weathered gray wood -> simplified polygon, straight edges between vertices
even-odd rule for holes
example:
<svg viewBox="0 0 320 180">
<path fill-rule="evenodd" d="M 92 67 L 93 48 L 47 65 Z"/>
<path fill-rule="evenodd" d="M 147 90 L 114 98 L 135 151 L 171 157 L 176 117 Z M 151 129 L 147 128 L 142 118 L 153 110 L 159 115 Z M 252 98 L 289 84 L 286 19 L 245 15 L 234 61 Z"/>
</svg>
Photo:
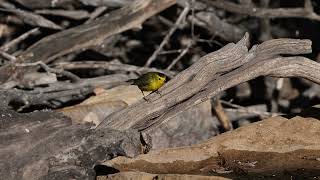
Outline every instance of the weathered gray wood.
<svg viewBox="0 0 320 180">
<path fill-rule="evenodd" d="M 0 110 L 0 172 L 1 178 L 9 180 L 23 179 L 27 180 L 34 179 L 67 179 L 71 178 L 80 179 L 95 179 L 95 173 L 93 168 L 97 163 L 114 157 L 119 155 L 134 156 L 140 153 L 140 136 L 138 132 L 133 130 L 125 131 L 120 131 L 109 129 L 94 131 L 90 129 L 90 126 L 84 125 L 72 125 L 70 119 L 56 112 L 46 111 L 37 112 L 26 114 L 19 114 L 12 111 L 4 110 Z"/>
<path fill-rule="evenodd" d="M 155 93 L 147 97 L 149 101 L 142 101 L 119 112 L 113 114 L 105 119 L 99 127 L 111 127 L 117 129 L 122 129 L 135 128 L 142 130 L 163 122 L 193 106 L 205 101 L 216 95 L 220 92 L 227 89 L 260 76 L 265 76 L 269 75 L 274 76 L 288 77 L 297 76 L 305 78 L 320 84 L 320 75 L 319 77 L 320 64 L 303 57 L 281 57 L 282 54 L 291 55 L 303 54 L 311 52 L 311 41 L 307 40 L 291 39 L 274 39 L 254 46 L 248 51 L 249 36 L 246 34 L 243 39 L 236 44 L 231 43 L 219 50 L 208 54 L 197 61 L 187 69 L 178 74 L 178 75 L 159 89 L 159 93 Z M 126 121 L 130 118 L 130 122 Z"/>
</svg>

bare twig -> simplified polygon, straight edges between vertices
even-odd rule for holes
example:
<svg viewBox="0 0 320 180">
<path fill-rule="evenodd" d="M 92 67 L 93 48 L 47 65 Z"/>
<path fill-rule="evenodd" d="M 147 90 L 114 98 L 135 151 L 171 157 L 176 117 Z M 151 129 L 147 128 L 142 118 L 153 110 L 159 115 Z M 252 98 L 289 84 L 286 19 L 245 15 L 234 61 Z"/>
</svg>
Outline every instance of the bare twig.
<svg viewBox="0 0 320 180">
<path fill-rule="evenodd" d="M 145 64 L 144 66 L 147 67 L 149 67 L 151 64 L 156 58 L 159 53 L 160 52 L 161 52 L 163 48 L 168 42 L 173 33 L 177 30 L 180 25 L 185 19 L 190 9 L 190 5 L 188 4 L 183 10 L 176 21 L 174 25 L 166 35 L 159 46 L 149 58 Z"/>
<path fill-rule="evenodd" d="M 0 47 L 1 50 L 6 51 L 7 51 L 14 46 L 15 46 L 32 35 L 38 34 L 40 32 L 39 28 L 36 28 L 32 29 L 26 32 L 13 40 L 12 40 L 9 42 Z"/>
<path fill-rule="evenodd" d="M 102 7 L 98 7 L 94 10 L 95 11 L 91 13 L 89 19 L 84 23 L 86 24 L 91 22 L 99 16 L 104 12 L 106 11 L 107 7 L 105 6 L 100 6 Z"/>
<path fill-rule="evenodd" d="M 178 57 L 174 59 L 171 63 L 166 69 L 167 70 L 168 70 L 172 69 L 177 62 L 182 58 L 184 57 L 187 52 L 188 52 L 192 45 L 193 44 L 192 41 L 190 41 L 187 46 L 179 55 L 180 56 L 176 56 Z"/>
<path fill-rule="evenodd" d="M 17 58 L 16 57 L 5 52 L 1 50 L 0 51 L 0 56 L 1 56 L 6 59 L 12 62 L 15 62 Z"/>
<path fill-rule="evenodd" d="M 175 50 L 171 50 L 163 51 L 159 52 L 159 55 L 173 54 L 176 53 L 183 53 L 181 52 L 185 50 L 183 49 L 177 49 Z"/>
</svg>

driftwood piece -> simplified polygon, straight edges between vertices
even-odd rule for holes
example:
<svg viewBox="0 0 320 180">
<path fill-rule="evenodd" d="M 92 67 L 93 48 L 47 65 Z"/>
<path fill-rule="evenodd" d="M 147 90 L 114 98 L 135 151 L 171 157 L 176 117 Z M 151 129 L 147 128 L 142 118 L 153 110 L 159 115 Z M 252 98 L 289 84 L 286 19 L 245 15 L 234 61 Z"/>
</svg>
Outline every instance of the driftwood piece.
<svg viewBox="0 0 320 180">
<path fill-rule="evenodd" d="M 40 61 L 47 63 L 58 57 L 76 51 L 83 50 L 89 47 L 101 44 L 103 40 L 111 36 L 132 28 L 141 28 L 144 21 L 155 14 L 174 4 L 176 0 L 137 0 L 126 6 L 113 12 L 108 15 L 90 23 L 81 25 L 46 37 L 36 43 L 20 54 L 15 62 L 7 65 L 0 68 L 0 83 L 6 82 L 9 78 L 13 79 L 16 77 L 22 76 L 29 68 L 19 68 L 14 65 L 17 63 L 30 63 Z M 34 69 L 34 66 L 30 69 Z"/>
<path fill-rule="evenodd" d="M 147 154 L 138 156 L 133 158 L 118 157 L 102 164 L 115 168 L 121 172 L 132 171 L 136 171 L 159 174 L 187 174 L 210 175 L 217 175 L 235 178 L 243 177 L 243 179 L 248 179 L 274 175 L 270 179 L 288 179 L 288 177 L 297 177 L 297 179 L 303 179 L 312 178 L 320 175 L 320 133 L 320 120 L 312 118 L 303 118 L 298 116 L 291 119 L 280 117 L 269 118 L 237 129 L 212 138 L 205 142 L 193 146 L 167 149 L 155 151 L 151 151 Z"/>
<path fill-rule="evenodd" d="M 79 179 L 94 179 L 95 175 L 94 169 L 95 163 L 107 160 L 119 155 L 124 155 L 132 157 L 140 153 L 141 150 L 139 133 L 131 130 L 122 132 L 110 129 L 106 129 L 101 131 L 92 131 L 88 125 L 71 125 L 71 120 L 58 113 L 47 111 L 24 114 L 20 114 L 6 110 L 0 110 L 0 172 L 1 178 L 9 180 L 24 179 L 28 180 L 33 179 L 68 179 L 72 178 Z"/>
<path fill-rule="evenodd" d="M 148 101 L 143 101 L 114 114 L 104 120 L 100 126 L 103 127 L 111 127 L 117 129 L 122 129 L 135 128 L 142 130 L 163 122 L 179 113 L 216 95 L 220 92 L 234 86 L 260 76 L 266 76 L 268 75 L 282 77 L 289 77 L 296 76 L 305 78 L 320 84 L 320 78 L 318 73 L 320 69 L 320 64 L 303 57 L 281 57 L 280 54 L 293 55 L 302 54 L 311 52 L 311 41 L 307 40 L 289 39 L 274 39 L 252 47 L 249 52 L 247 47 L 248 41 L 248 34 L 243 39 L 236 44 L 232 43 L 215 52 L 208 54 L 200 59 L 190 67 L 179 74 L 161 88 L 159 89 L 159 93 L 155 93 L 147 97 Z"/>
</svg>

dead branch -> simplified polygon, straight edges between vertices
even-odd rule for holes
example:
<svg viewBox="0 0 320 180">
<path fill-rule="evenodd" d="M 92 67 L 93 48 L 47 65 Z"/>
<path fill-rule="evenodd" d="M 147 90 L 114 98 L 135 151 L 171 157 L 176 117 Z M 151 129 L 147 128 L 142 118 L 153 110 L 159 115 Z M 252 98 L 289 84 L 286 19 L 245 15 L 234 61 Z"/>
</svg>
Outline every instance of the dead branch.
<svg viewBox="0 0 320 180">
<path fill-rule="evenodd" d="M 7 43 L 0 47 L 1 50 L 6 51 L 11 50 L 9 49 L 15 46 L 27 38 L 32 35 L 37 34 L 40 32 L 39 28 L 35 28 L 33 29 L 32 29 L 21 35 L 15 39 Z"/>
<path fill-rule="evenodd" d="M 310 0 L 305 0 L 305 7 L 303 8 L 277 8 L 273 9 L 269 8 L 260 8 L 255 6 L 251 3 L 247 4 L 237 4 L 229 1 L 223 0 L 199 0 L 202 2 L 211 6 L 218 8 L 223 9 L 227 11 L 239 14 L 243 14 L 255 17 L 262 18 L 295 18 L 303 18 L 313 20 L 320 21 L 320 16 L 314 12 L 312 5 Z"/>
<path fill-rule="evenodd" d="M 320 64 L 303 57 L 281 57 L 282 54 L 291 55 L 302 54 L 311 52 L 311 41 L 307 40 L 285 39 L 276 39 L 265 42 L 259 45 L 253 46 L 249 52 L 247 48 L 248 40 L 248 34 L 243 39 L 236 44 L 229 44 L 218 51 L 209 54 L 203 57 L 190 67 L 179 74 L 159 90 L 159 94 L 155 93 L 147 97 L 148 101 L 142 101 L 110 116 L 101 123 L 100 127 L 111 127 L 117 129 L 126 129 L 134 127 L 141 130 L 159 124 L 181 112 L 195 105 L 205 101 L 216 95 L 220 92 L 244 82 L 260 76 L 265 76 L 269 75 L 274 76 L 289 77 L 296 76 L 305 78 L 320 84 L 320 78 L 317 72 L 320 70 Z"/>
<path fill-rule="evenodd" d="M 108 8 L 104 6 L 100 6 L 102 7 L 98 7 L 89 15 L 89 19 L 84 23 L 89 23 L 91 22 L 99 16 L 104 12 L 106 12 L 104 11 Z"/>
<path fill-rule="evenodd" d="M 166 69 L 167 70 L 168 70 L 172 69 L 177 62 L 182 58 L 183 58 L 185 54 L 187 54 L 193 44 L 193 42 L 191 41 L 189 41 L 186 48 L 183 50 L 182 51 L 170 64 Z"/>
<path fill-rule="evenodd" d="M 0 51 L 0 56 L 12 62 L 16 61 L 16 57 L 5 52 L 1 50 Z"/>
</svg>

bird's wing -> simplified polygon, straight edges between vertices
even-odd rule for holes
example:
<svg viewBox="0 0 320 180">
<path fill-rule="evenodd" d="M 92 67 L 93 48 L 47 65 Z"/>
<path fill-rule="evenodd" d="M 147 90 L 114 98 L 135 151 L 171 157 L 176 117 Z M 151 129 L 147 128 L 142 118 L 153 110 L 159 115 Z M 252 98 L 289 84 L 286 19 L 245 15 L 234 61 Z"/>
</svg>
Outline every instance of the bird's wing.
<svg viewBox="0 0 320 180">
<path fill-rule="evenodd" d="M 135 85 L 142 86 L 147 86 L 149 83 L 150 79 L 147 78 L 149 77 L 143 77 L 145 76 L 141 77 L 135 80 L 134 83 Z"/>
</svg>

